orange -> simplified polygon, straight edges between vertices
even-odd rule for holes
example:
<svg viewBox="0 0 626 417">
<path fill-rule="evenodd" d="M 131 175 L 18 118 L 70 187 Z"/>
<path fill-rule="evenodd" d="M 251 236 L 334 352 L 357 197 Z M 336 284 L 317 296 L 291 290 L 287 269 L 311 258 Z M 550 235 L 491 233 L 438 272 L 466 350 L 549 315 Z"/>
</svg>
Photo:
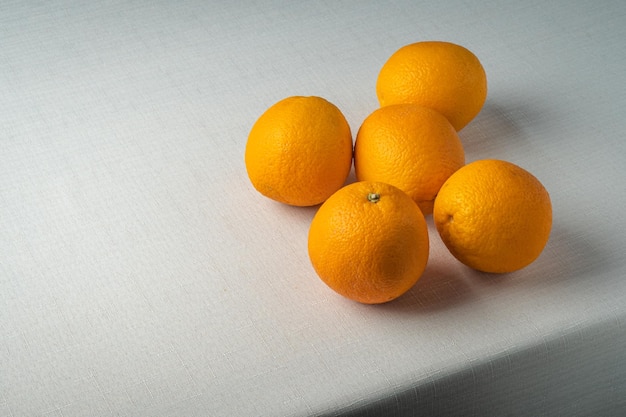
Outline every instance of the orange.
<svg viewBox="0 0 626 417">
<path fill-rule="evenodd" d="M 409 103 L 386 106 L 376 110 L 366 118 L 357 133 L 354 158 L 356 176 L 358 180 L 386 182 L 403 190 L 418 204 L 425 216 L 431 214 L 434 200 L 441 186 L 450 175 L 464 165 L 465 157 L 462 144 L 455 130 L 446 118 L 436 111 L 419 105 Z"/>
<path fill-rule="evenodd" d="M 549 238 L 552 222 L 552 207 L 548 192 L 537 178 L 522 168 L 509 162 L 497 160 L 480 160 L 471 163 L 458 170 L 442 186 L 435 201 L 433 217 L 439 235 L 453 256 L 469 267 L 485 272 L 504 273 L 518 270 L 532 263 L 542 252 Z"/>
<path fill-rule="evenodd" d="M 464 47 L 453 43 L 438 41 L 425 41 L 406 45 L 395 52 L 384 64 L 379 73 L 376 86 L 377 95 L 381 106 L 400 103 L 411 102 L 433 108 L 443 114 L 458 131 L 468 124 L 480 111 L 486 99 L 487 93 L 487 83 L 485 71 L 479 59 L 470 51 Z"/>
<path fill-rule="evenodd" d="M 319 277 L 334 291 L 352 300 L 367 304 L 383 303 L 395 299 L 410 289 L 421 276 L 427 263 L 429 252 L 428 232 L 424 217 L 412 199 L 398 188 L 388 184 L 377 182 L 356 182 L 342 188 L 322 204 L 311 223 L 308 239 L 308 251 L 311 262 Z"/>
<path fill-rule="evenodd" d="M 277 201 L 296 206 L 310 206 L 319 204 L 344 185 L 350 171 L 352 162 L 352 138 L 350 128 L 343 114 L 335 105 L 320 97 L 303 97 L 297 96 L 286 98 L 278 102 L 265 111 L 254 124 L 249 134 L 245 151 L 245 163 L 249 178 L 255 188 L 263 195 Z"/>
</svg>

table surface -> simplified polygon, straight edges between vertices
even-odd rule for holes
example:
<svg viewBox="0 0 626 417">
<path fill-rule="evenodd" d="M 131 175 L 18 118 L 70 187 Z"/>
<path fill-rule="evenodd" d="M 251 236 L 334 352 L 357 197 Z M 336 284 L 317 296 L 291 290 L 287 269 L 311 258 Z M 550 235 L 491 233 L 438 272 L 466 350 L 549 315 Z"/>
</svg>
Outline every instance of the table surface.
<svg viewBox="0 0 626 417">
<path fill-rule="evenodd" d="M 626 3 L 621 1 L 503 1 L 379 2 L 193 1 L 11 1 L 0 7 L 0 417 L 39 416 L 514 415 L 624 415 L 626 411 L 626 274 L 625 249 L 626 107 Z M 394 302 L 377 306 L 358 305 L 331 292 L 314 274 L 306 250 L 308 227 L 316 209 L 285 206 L 262 197 L 250 185 L 242 158 L 251 123 L 272 103 L 291 95 L 320 95 L 339 106 L 355 134 L 362 120 L 377 107 L 375 80 L 385 59 L 404 44 L 433 39 L 464 44 L 482 60 L 489 79 L 489 96 L 479 116 L 460 132 L 468 161 L 486 158 L 508 159 L 535 174 L 552 194 L 555 224 L 548 245 L 538 260 L 519 272 L 493 277 L 468 269 L 448 255 L 429 219 L 432 249 L 425 275 L 409 293 Z"/>
</svg>

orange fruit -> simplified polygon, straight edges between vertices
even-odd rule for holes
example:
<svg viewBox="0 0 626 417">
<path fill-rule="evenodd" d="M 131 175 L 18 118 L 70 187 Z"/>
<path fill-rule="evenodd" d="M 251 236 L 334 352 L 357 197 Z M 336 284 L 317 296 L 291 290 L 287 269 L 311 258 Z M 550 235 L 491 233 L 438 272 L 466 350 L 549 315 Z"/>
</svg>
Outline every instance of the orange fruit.
<svg viewBox="0 0 626 417">
<path fill-rule="evenodd" d="M 278 102 L 265 111 L 254 124 L 249 134 L 245 151 L 245 164 L 249 178 L 255 188 L 263 195 L 279 202 L 297 206 L 310 206 L 319 204 L 344 185 L 350 171 L 352 162 L 352 138 L 349 125 L 341 111 L 333 104 L 320 97 L 297 97 L 286 98 Z"/>
<path fill-rule="evenodd" d="M 384 63 L 377 78 L 376 91 L 381 106 L 410 102 L 433 108 L 446 116 L 457 131 L 467 125 L 480 111 L 486 99 L 487 93 L 487 83 L 485 71 L 479 59 L 470 51 L 464 47 L 453 43 L 438 41 L 425 41 L 406 45 L 398 50 Z"/>
<path fill-rule="evenodd" d="M 539 180 L 526 170 L 509 162 L 497 160 L 479 160 L 466 165 L 453 174 L 442 186 L 435 201 L 433 216 L 434 222 L 441 238 L 454 257 L 469 267 L 485 272 L 504 273 L 518 270 L 532 263 L 542 252 L 549 238 L 552 222 L 552 208 L 549 194 Z"/>
<path fill-rule="evenodd" d="M 399 188 L 409 195 L 418 205 L 425 215 L 431 214 L 434 200 L 441 186 L 450 175 L 465 164 L 464 149 L 456 131 L 446 118 L 436 111 L 416 104 L 409 103 L 392 105 L 377 109 L 366 118 L 359 129 L 356 137 L 354 154 L 355 174 L 358 180 L 386 182 Z"/>
<path fill-rule="evenodd" d="M 355 182 L 340 189 L 322 204 L 312 221 L 308 237 L 308 250 L 311 263 L 319 276 L 332 290 L 352 300 L 367 304 L 383 303 L 395 299 L 410 289 L 421 276 L 427 263 L 429 252 L 428 232 L 424 216 L 410 197 L 394 186 L 378 182 Z"/>
</svg>

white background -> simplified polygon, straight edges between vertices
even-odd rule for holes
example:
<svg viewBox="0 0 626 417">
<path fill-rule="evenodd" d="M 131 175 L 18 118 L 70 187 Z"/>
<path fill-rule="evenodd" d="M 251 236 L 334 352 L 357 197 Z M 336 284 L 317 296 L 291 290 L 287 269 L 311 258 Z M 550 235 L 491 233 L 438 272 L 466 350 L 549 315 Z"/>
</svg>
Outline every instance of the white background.
<svg viewBox="0 0 626 417">
<path fill-rule="evenodd" d="M 626 316 L 625 207 L 626 2 L 602 1 L 261 2 L 163 1 L 11 1 L 0 4 L 0 416 L 256 416 L 341 414 L 400 415 L 623 415 L 626 405 Z M 535 174 L 550 192 L 554 208 L 554 229 L 543 255 L 525 270 L 502 276 L 484 275 L 465 268 L 447 253 L 430 222 L 432 251 L 427 271 L 412 291 L 394 302 L 379 306 L 358 305 L 334 294 L 316 277 L 305 250 L 308 227 L 316 208 L 291 208 L 261 197 L 248 181 L 243 160 L 246 139 L 253 122 L 268 106 L 289 95 L 320 95 L 341 108 L 355 133 L 363 119 L 376 108 L 375 83 L 379 68 L 394 51 L 405 44 L 434 39 L 464 44 L 480 58 L 488 74 L 489 94 L 484 109 L 461 133 L 468 161 L 485 158 L 508 159 Z"/>
</svg>

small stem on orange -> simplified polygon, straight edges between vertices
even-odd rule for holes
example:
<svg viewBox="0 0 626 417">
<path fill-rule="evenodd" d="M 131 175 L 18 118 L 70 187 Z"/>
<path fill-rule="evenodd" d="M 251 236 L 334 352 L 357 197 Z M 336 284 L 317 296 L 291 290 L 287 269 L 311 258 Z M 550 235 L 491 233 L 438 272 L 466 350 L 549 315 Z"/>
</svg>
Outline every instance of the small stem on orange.
<svg viewBox="0 0 626 417">
<path fill-rule="evenodd" d="M 377 203 L 380 199 L 380 194 L 376 193 L 369 193 L 367 197 L 368 201 L 372 202 L 373 203 Z"/>
</svg>

